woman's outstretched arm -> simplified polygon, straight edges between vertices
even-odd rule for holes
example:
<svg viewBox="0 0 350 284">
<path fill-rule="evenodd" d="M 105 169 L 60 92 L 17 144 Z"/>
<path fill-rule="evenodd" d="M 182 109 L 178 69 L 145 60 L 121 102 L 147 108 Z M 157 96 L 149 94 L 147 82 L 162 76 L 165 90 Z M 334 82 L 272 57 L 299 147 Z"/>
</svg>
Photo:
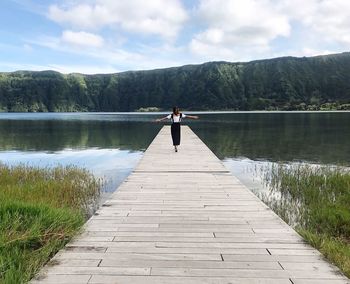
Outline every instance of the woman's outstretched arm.
<svg viewBox="0 0 350 284">
<path fill-rule="evenodd" d="M 162 117 L 164 118 L 156 119 L 155 122 L 158 122 L 163 121 L 168 119 L 168 117 Z"/>
<path fill-rule="evenodd" d="M 199 119 L 199 117 L 197 116 L 186 115 L 186 118 L 195 119 Z"/>
</svg>

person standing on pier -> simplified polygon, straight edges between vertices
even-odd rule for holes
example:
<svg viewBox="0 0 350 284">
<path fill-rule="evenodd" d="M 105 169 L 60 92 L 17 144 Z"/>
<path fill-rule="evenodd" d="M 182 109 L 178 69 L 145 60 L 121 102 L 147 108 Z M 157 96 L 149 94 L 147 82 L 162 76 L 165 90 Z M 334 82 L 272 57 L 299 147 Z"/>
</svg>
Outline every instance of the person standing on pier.
<svg viewBox="0 0 350 284">
<path fill-rule="evenodd" d="M 171 134 L 174 147 L 176 153 L 178 150 L 178 146 L 180 145 L 181 129 L 180 124 L 181 126 L 181 120 L 184 118 L 197 119 L 200 117 L 196 116 L 192 116 L 183 114 L 185 113 L 180 113 L 179 108 L 177 107 L 173 107 L 173 113 L 167 116 L 160 119 L 156 119 L 157 123 L 158 122 L 168 119 L 171 119 L 172 122 L 171 127 Z"/>
</svg>

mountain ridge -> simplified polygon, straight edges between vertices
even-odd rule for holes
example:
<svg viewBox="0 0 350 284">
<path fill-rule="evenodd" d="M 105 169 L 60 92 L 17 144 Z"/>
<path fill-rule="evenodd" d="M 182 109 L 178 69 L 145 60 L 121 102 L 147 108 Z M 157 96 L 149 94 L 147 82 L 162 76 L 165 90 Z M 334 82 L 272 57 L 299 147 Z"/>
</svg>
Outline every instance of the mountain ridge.
<svg viewBox="0 0 350 284">
<path fill-rule="evenodd" d="M 20 70 L 12 72 L 0 72 L 0 111 L 28 111 L 32 112 L 61 111 L 132 111 L 149 108 L 168 109 L 175 104 L 190 110 L 306 110 L 331 109 L 349 109 L 350 99 L 350 51 L 342 53 L 309 57 L 296 57 L 288 56 L 269 59 L 263 59 L 246 62 L 213 61 L 200 64 L 190 64 L 177 67 L 160 68 L 149 70 L 132 70 L 115 73 L 95 74 L 72 73 L 66 74 L 51 70 L 37 71 Z"/>
</svg>

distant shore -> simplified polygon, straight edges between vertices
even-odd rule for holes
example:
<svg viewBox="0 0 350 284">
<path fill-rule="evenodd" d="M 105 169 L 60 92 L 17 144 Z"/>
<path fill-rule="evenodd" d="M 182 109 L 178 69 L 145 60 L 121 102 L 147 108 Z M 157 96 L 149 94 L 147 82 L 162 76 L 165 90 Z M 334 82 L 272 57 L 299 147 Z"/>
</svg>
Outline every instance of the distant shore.
<svg viewBox="0 0 350 284">
<path fill-rule="evenodd" d="M 201 114 L 218 114 L 223 113 L 221 114 L 236 113 L 346 113 L 350 112 L 350 110 L 251 110 L 247 111 L 241 110 L 192 110 L 180 109 L 181 112 Z M 124 112 L 120 111 L 116 112 L 105 112 L 101 111 L 97 112 L 89 111 L 83 111 L 61 112 L 10 112 L 0 111 L 0 115 L 3 114 L 73 114 L 71 115 L 78 114 L 124 114 L 122 115 L 135 114 L 145 115 L 152 114 L 164 114 L 168 113 L 172 111 L 170 108 L 169 110 L 147 111 L 132 111 Z"/>
</svg>

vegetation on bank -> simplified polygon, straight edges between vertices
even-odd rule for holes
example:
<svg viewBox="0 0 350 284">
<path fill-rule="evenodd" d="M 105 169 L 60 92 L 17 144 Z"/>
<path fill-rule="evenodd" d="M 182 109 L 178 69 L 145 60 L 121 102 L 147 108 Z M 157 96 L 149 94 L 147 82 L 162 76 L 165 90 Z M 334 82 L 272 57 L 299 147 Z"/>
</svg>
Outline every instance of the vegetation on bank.
<svg viewBox="0 0 350 284">
<path fill-rule="evenodd" d="M 157 112 L 161 111 L 161 109 L 156 107 L 142 107 L 138 109 L 137 108 L 136 112 Z"/>
<path fill-rule="evenodd" d="M 281 217 L 288 223 L 296 228 L 296 229 L 309 243 L 323 253 L 324 256 L 340 268 L 348 278 L 350 275 L 350 171 L 341 167 L 327 166 L 318 166 L 298 164 L 299 165 L 282 165 L 272 166 L 269 170 L 265 171 L 265 179 L 266 184 L 271 190 L 269 194 L 262 195 L 262 199 Z"/>
<path fill-rule="evenodd" d="M 100 181 L 95 179 L 93 175 L 86 170 L 73 167 L 61 167 L 41 169 L 22 165 L 11 167 L 0 163 L 0 283 L 24 283 L 31 279 L 40 268 L 77 233 L 84 223 L 100 193 Z"/>
<path fill-rule="evenodd" d="M 0 73 L 0 111 L 23 112 L 48 112 L 97 111 L 134 111 L 143 108 L 155 107 L 161 109 L 167 109 L 176 104 L 188 110 L 345 110 L 350 110 L 350 53 L 330 55 L 304 58 L 288 57 L 255 61 L 245 63 L 211 62 L 199 65 L 190 65 L 179 67 L 145 71 L 133 71 L 114 74 L 99 74 L 95 75 L 73 74 L 63 74 L 52 71 L 35 72 L 27 71 L 20 71 L 9 73 Z"/>
</svg>

